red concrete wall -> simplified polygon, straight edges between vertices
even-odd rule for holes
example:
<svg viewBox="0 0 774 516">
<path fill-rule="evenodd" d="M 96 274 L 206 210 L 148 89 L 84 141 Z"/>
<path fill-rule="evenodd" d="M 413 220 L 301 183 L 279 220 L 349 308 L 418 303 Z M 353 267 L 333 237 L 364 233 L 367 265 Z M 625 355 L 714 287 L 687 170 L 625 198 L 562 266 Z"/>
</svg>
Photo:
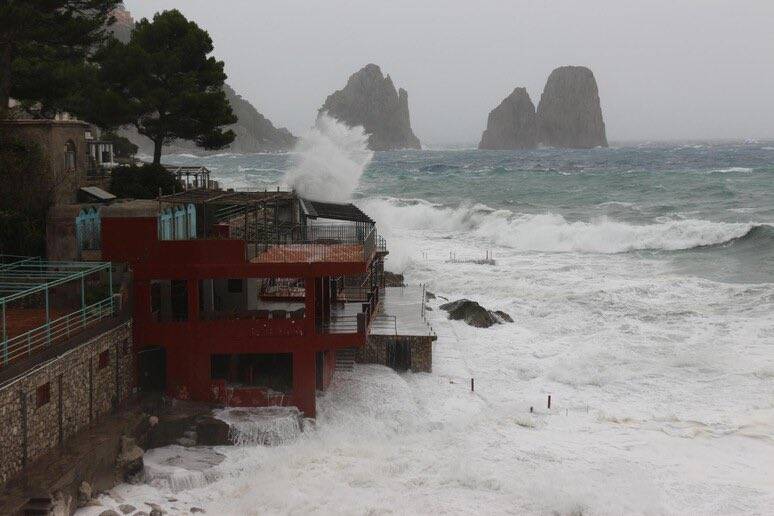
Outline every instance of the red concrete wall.
<svg viewBox="0 0 774 516">
<path fill-rule="evenodd" d="M 131 264 L 134 281 L 134 336 L 137 350 L 158 345 L 166 349 L 166 376 L 168 394 L 176 398 L 249 406 L 273 405 L 278 403 L 295 405 L 308 417 L 316 417 L 316 351 L 324 351 L 323 387 L 327 388 L 332 379 L 335 366 L 334 350 L 339 347 L 364 346 L 366 334 L 318 335 L 314 314 L 331 301 L 322 298 L 324 276 L 365 272 L 367 264 L 326 263 L 304 264 L 253 264 L 245 261 L 245 243 L 239 240 L 201 240 L 159 241 L 157 235 L 157 219 L 153 217 L 102 217 L 102 253 L 104 259 Z M 199 320 L 199 278 L 305 277 L 305 304 L 307 317 L 302 320 Z M 229 388 L 223 381 L 211 381 L 210 354 L 293 353 L 293 390 L 280 400 L 270 398 L 263 388 Z M 154 279 L 188 279 L 188 321 L 158 322 L 152 319 L 150 303 L 150 282 Z"/>
</svg>

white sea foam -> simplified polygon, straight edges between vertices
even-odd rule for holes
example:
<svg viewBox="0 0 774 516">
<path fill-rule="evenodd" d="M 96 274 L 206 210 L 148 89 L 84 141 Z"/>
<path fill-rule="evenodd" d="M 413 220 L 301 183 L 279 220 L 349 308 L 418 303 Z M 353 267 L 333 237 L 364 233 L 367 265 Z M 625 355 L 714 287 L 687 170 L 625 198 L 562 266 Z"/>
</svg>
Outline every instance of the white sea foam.
<svg viewBox="0 0 774 516">
<path fill-rule="evenodd" d="M 679 250 L 722 243 L 745 235 L 755 225 L 744 223 L 726 223 L 692 219 L 684 220 L 665 220 L 659 223 L 643 225 L 635 225 L 602 218 L 589 222 L 579 221 L 569 222 L 559 214 L 514 214 L 507 210 L 495 210 L 484 205 L 465 205 L 455 208 L 444 207 L 425 202 L 406 203 L 395 199 L 373 199 L 361 202 L 361 207 L 376 220 L 382 221 L 388 235 L 407 229 L 460 232 L 484 239 L 490 243 L 524 251 L 601 253 L 612 254 L 640 250 Z"/>
<path fill-rule="evenodd" d="M 298 191 L 302 196 L 321 201 L 342 201 L 349 200 L 358 185 L 361 175 L 374 155 L 367 147 L 368 138 L 361 126 L 351 128 L 323 113 L 317 120 L 314 127 L 300 139 L 295 150 L 298 154 L 295 166 L 288 170 L 283 182 Z"/>
<path fill-rule="evenodd" d="M 744 167 L 727 167 L 729 168 L 725 168 L 712 171 L 712 172 L 723 173 L 748 173 L 753 171 L 753 169 L 752 168 Z"/>
</svg>

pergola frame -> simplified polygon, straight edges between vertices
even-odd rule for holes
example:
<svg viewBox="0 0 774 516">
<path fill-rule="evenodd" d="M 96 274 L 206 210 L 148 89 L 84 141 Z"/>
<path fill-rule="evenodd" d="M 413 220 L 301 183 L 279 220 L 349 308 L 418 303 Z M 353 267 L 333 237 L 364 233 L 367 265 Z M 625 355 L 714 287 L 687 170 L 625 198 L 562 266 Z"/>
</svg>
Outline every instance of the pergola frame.
<svg viewBox="0 0 774 516">
<path fill-rule="evenodd" d="M 7 319 L 7 308 L 9 303 L 43 292 L 45 301 L 45 324 L 28 332 L 30 333 L 42 330 L 46 332 L 46 345 L 51 343 L 51 316 L 49 294 L 51 288 L 80 280 L 81 292 L 81 315 L 84 326 L 88 317 L 86 303 L 86 277 L 106 270 L 108 274 L 108 296 L 106 300 L 111 314 L 113 310 L 112 266 L 110 262 L 87 262 L 45 261 L 38 258 L 7 255 L 0 255 L 0 315 L 2 319 L 1 337 L 2 347 L 2 355 L 0 364 L 8 364 L 9 341 Z"/>
</svg>

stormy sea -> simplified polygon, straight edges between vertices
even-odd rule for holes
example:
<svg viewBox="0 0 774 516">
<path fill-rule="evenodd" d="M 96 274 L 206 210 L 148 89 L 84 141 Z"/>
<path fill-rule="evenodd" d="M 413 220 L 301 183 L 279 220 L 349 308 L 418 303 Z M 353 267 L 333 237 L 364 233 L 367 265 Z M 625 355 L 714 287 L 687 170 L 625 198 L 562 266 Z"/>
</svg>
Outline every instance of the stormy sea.
<svg viewBox="0 0 774 516">
<path fill-rule="evenodd" d="M 211 514 L 386 514 L 390 513 L 457 514 L 770 514 L 774 499 L 774 142 L 656 143 L 621 144 L 591 150 L 480 151 L 463 147 L 372 153 L 364 149 L 362 134 L 333 125 L 312 130 L 295 153 L 164 157 L 168 163 L 206 165 L 225 188 L 268 189 L 284 184 L 332 200 L 351 199 L 375 220 L 389 247 L 387 269 L 404 274 L 407 283 L 423 284 L 438 297 L 429 303 L 428 319 L 436 333 L 432 373 L 397 373 L 385 367 L 360 365 L 336 376 L 330 389 L 319 394 L 316 424 L 272 447 L 245 440 L 241 446 L 216 449 L 227 458 L 209 475 L 169 477 L 122 485 L 102 497 L 103 506 L 80 511 L 91 515 L 126 502 L 149 511 L 148 501 L 173 514 L 200 508 Z M 515 322 L 481 329 L 451 320 L 437 306 L 443 299 L 467 298 L 511 315 Z M 195 452 L 181 448 L 159 452 L 184 456 Z M 489 254 L 495 264 L 474 263 Z"/>
</svg>

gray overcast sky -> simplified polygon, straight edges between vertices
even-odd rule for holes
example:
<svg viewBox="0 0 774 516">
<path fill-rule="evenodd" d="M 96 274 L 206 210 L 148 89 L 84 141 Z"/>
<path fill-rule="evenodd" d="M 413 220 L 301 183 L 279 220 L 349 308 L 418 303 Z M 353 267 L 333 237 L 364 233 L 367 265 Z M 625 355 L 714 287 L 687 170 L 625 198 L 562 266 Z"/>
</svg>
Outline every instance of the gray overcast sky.
<svg viewBox="0 0 774 516">
<path fill-rule="evenodd" d="M 230 84 L 276 124 L 300 133 L 312 124 L 317 110 L 330 92 L 343 87 L 350 74 L 372 61 L 409 93 L 412 127 L 423 143 L 473 143 L 479 140 L 488 112 L 517 86 L 526 86 L 536 106 L 548 74 L 555 67 L 568 64 L 589 66 L 597 76 L 609 140 L 697 139 L 706 138 L 774 138 L 774 0 L 513 0 L 509 1 L 345 0 L 127 0 L 125 4 L 136 19 L 175 7 L 210 32 L 217 57 L 225 61 Z"/>
</svg>

